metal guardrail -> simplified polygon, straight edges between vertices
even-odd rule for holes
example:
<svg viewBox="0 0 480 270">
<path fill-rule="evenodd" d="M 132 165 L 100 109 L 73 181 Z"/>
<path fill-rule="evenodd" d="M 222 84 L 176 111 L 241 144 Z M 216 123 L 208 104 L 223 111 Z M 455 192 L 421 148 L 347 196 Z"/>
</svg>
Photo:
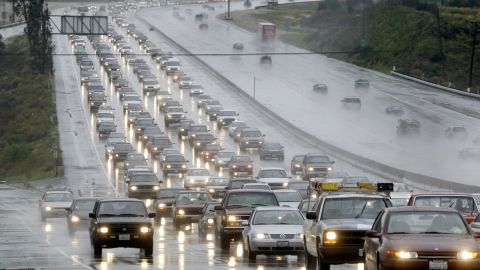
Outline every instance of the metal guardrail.
<svg viewBox="0 0 480 270">
<path fill-rule="evenodd" d="M 399 77 L 425 85 L 439 89 L 447 92 L 456 94 L 473 98 L 480 99 L 480 94 L 477 94 L 471 93 L 453 88 L 447 87 L 430 82 L 414 77 L 397 72 L 392 70 L 390 73 L 391 75 Z"/>
<path fill-rule="evenodd" d="M 0 25 L 0 29 L 7 28 L 9 28 L 24 24 L 26 23 L 23 21 L 20 22 L 17 22 L 8 24 Z"/>
<path fill-rule="evenodd" d="M 294 137 L 305 142 L 314 148 L 332 154 L 336 158 L 364 171 L 391 181 L 396 182 L 406 179 L 410 181 L 419 183 L 434 187 L 462 192 L 480 192 L 480 187 L 476 186 L 453 182 L 446 179 L 442 179 L 400 169 L 372 160 L 333 145 L 324 141 L 294 125 L 256 100 L 246 92 L 234 83 L 214 69 L 204 61 L 176 42 L 142 17 L 136 17 L 150 28 L 154 29 L 162 36 L 179 49 L 189 55 L 203 66 L 215 77 L 221 81 L 226 85 L 234 89 L 236 94 L 242 98 L 246 99 L 253 108 L 259 111 L 266 117 Z"/>
<path fill-rule="evenodd" d="M 278 6 L 286 6 L 300 4 L 310 3 L 314 3 L 323 2 L 319 0 L 317 1 L 297 1 L 293 2 L 279 3 L 273 4 L 275 5 L 269 4 L 256 6 L 255 5 L 254 9 L 269 8 L 274 8 Z"/>
</svg>

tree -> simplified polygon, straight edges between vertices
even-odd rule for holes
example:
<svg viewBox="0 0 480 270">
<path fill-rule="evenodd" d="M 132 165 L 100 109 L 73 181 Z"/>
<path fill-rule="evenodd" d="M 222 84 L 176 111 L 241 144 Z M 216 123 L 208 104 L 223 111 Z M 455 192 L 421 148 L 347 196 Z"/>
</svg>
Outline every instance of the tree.
<svg viewBox="0 0 480 270">
<path fill-rule="evenodd" d="M 34 59 L 34 63 L 37 69 L 42 73 L 51 72 L 53 67 L 52 52 L 53 54 L 54 46 L 51 36 L 50 12 L 48 8 L 48 4 L 44 4 L 44 0 L 17 0 L 13 2 L 13 7 L 14 11 L 17 15 L 21 15 L 25 19 L 26 25 L 25 31 L 30 48 L 30 52 Z"/>
</svg>

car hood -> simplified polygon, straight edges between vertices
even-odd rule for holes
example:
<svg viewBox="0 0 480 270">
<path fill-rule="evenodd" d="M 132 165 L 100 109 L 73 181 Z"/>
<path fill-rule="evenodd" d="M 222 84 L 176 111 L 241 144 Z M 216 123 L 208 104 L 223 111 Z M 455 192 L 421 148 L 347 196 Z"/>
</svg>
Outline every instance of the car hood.
<svg viewBox="0 0 480 270">
<path fill-rule="evenodd" d="M 165 198 L 161 199 L 157 199 L 157 203 L 172 204 L 175 200 L 175 198 Z"/>
<path fill-rule="evenodd" d="M 401 235 L 387 235 L 384 237 L 386 242 L 393 247 L 402 247 L 403 250 L 422 251 L 432 251 L 437 248 L 439 252 L 440 251 L 456 251 L 467 250 L 476 251 L 478 250 L 475 239 L 470 235 L 450 235 L 414 234 L 408 235 L 403 234 Z"/>
<path fill-rule="evenodd" d="M 251 229 L 252 233 L 258 233 L 277 234 L 299 234 L 303 232 L 303 225 L 251 225 Z"/>
<path fill-rule="evenodd" d="M 159 182 L 145 181 L 140 181 L 136 182 L 131 182 L 130 185 L 132 186 L 136 186 L 140 185 L 144 186 L 148 185 L 155 186 L 159 185 Z"/>
<path fill-rule="evenodd" d="M 374 220 L 375 219 L 333 219 L 329 220 L 322 220 L 322 222 L 325 227 L 329 229 L 352 230 L 370 230 L 372 227 Z"/>
<path fill-rule="evenodd" d="M 175 206 L 177 208 L 204 208 L 206 202 L 194 202 L 196 203 L 184 204 L 180 203 L 176 203 Z"/>
<path fill-rule="evenodd" d="M 225 190 L 226 188 L 226 186 L 206 186 L 205 188 L 206 190 L 211 189 L 221 190 Z"/>
<path fill-rule="evenodd" d="M 254 209 L 255 208 L 247 207 L 241 207 L 243 208 L 227 209 L 225 211 L 227 215 L 251 215 L 251 214 Z"/>
<path fill-rule="evenodd" d="M 75 211 L 71 214 L 78 217 L 79 219 L 84 220 L 90 220 L 89 213 L 92 211 Z"/>
<path fill-rule="evenodd" d="M 189 180 L 199 181 L 201 180 L 205 180 L 209 178 L 209 176 L 187 176 L 186 178 Z"/>
<path fill-rule="evenodd" d="M 282 206 L 286 206 L 294 208 L 297 208 L 300 202 L 280 202 L 279 200 L 279 204 Z"/>
<path fill-rule="evenodd" d="M 54 208 L 67 208 L 71 206 L 72 204 L 72 202 L 43 202 L 43 206 L 45 207 L 48 206 Z"/>
<path fill-rule="evenodd" d="M 98 223 L 105 224 L 141 224 L 150 223 L 150 222 L 149 218 L 145 217 L 101 217 L 103 218 L 98 218 Z"/>
</svg>

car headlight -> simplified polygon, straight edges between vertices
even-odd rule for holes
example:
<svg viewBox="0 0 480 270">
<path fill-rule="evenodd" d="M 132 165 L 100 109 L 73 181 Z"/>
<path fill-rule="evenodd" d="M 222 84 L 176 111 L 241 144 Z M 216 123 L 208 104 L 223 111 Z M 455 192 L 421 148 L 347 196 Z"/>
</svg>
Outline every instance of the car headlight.
<svg viewBox="0 0 480 270">
<path fill-rule="evenodd" d="M 147 139 L 148 137 L 149 136 L 144 136 L 144 139 Z"/>
<path fill-rule="evenodd" d="M 282 184 L 283 187 L 287 187 L 288 186 L 288 182 L 286 182 Z"/>
<path fill-rule="evenodd" d="M 268 238 L 268 235 L 263 233 L 259 233 L 255 235 L 256 240 L 257 239 L 261 239 L 260 240 Z"/>
<path fill-rule="evenodd" d="M 251 168 L 252 168 L 252 165 L 249 165 L 246 167 Z"/>
<path fill-rule="evenodd" d="M 142 233 L 146 233 L 150 232 L 151 228 L 143 226 L 143 227 L 140 228 L 140 232 Z"/>
<path fill-rule="evenodd" d="M 179 211 L 178 209 L 178 214 L 181 215 L 185 215 L 185 211 L 181 209 Z"/>
<path fill-rule="evenodd" d="M 478 253 L 474 252 L 466 251 L 462 251 L 457 253 L 457 259 L 462 260 L 468 260 L 475 259 L 477 257 Z"/>
<path fill-rule="evenodd" d="M 325 233 L 325 238 L 323 242 L 325 244 L 336 244 L 337 235 L 336 232 L 330 231 L 329 231 Z"/>
<path fill-rule="evenodd" d="M 53 209 L 49 206 L 46 206 L 45 209 L 46 211 L 50 211 Z"/>
<path fill-rule="evenodd" d="M 186 168 L 186 165 L 182 165 L 182 168 Z"/>
<path fill-rule="evenodd" d="M 154 147 L 154 150 L 157 151 L 158 149 L 158 147 Z"/>
<path fill-rule="evenodd" d="M 160 190 L 160 187 L 159 186 L 155 186 L 154 185 L 153 190 L 156 191 Z"/>
<path fill-rule="evenodd" d="M 191 137 L 195 138 L 197 136 L 194 134 L 192 134 Z"/>
<path fill-rule="evenodd" d="M 298 233 L 298 235 L 297 233 L 295 237 L 298 239 L 303 239 L 303 234 L 302 233 Z"/>
<path fill-rule="evenodd" d="M 196 145 L 199 146 L 202 144 L 199 142 L 197 142 Z"/>
<path fill-rule="evenodd" d="M 171 165 L 168 165 L 165 167 L 170 168 L 171 168 Z"/>
<path fill-rule="evenodd" d="M 208 225 L 209 224 L 213 224 L 214 223 L 214 219 L 210 218 L 208 219 L 207 220 Z"/>
<path fill-rule="evenodd" d="M 172 118 L 172 115 L 167 115 L 168 118 Z"/>
<path fill-rule="evenodd" d="M 119 154 L 115 154 L 116 157 L 119 157 Z"/>
<path fill-rule="evenodd" d="M 228 221 L 236 221 L 237 219 L 237 217 L 233 215 L 229 215 L 228 217 Z"/>
<path fill-rule="evenodd" d="M 216 191 L 214 189 L 210 189 L 208 190 L 210 193 L 214 193 Z"/>
<path fill-rule="evenodd" d="M 180 129 L 181 132 L 185 131 L 185 129 L 181 128 L 183 129 Z"/>
<path fill-rule="evenodd" d="M 262 144 L 264 142 L 260 141 L 259 140 L 259 144 Z"/>
<path fill-rule="evenodd" d="M 99 230 L 99 232 L 104 234 L 109 232 L 109 228 L 107 227 L 100 227 Z"/>
<path fill-rule="evenodd" d="M 137 128 L 137 131 L 141 131 L 141 128 Z"/>
<path fill-rule="evenodd" d="M 164 203 L 159 203 L 158 206 L 158 208 L 162 209 L 166 207 L 166 204 Z"/>
<path fill-rule="evenodd" d="M 327 169 L 328 171 L 332 171 L 332 167 L 328 167 Z"/>
<path fill-rule="evenodd" d="M 312 167 L 310 167 L 309 166 L 308 171 L 314 171 L 314 168 Z"/>
<path fill-rule="evenodd" d="M 301 166 L 299 164 L 295 164 L 294 167 L 299 168 Z"/>
<path fill-rule="evenodd" d="M 76 223 L 80 221 L 79 217 L 78 217 L 74 215 L 72 215 L 71 218 L 71 222 Z"/>
<path fill-rule="evenodd" d="M 232 168 L 237 168 L 237 166 L 235 165 L 233 165 Z"/>
<path fill-rule="evenodd" d="M 136 191 L 137 190 L 137 186 L 132 186 L 129 188 L 133 191 Z"/>
<path fill-rule="evenodd" d="M 401 251 L 397 251 L 396 253 L 395 251 L 395 256 L 401 259 L 414 259 L 418 258 L 418 254 L 415 252 Z M 388 254 L 388 251 L 387 252 Z"/>
</svg>

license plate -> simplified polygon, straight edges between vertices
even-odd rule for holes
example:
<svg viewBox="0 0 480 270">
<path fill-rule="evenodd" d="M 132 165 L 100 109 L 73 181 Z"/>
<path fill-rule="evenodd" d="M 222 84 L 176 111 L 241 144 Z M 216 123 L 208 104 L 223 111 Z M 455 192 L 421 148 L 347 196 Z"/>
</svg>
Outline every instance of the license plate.
<svg viewBox="0 0 480 270">
<path fill-rule="evenodd" d="M 363 257 L 364 255 L 364 251 L 362 248 L 358 250 L 358 253 L 359 257 Z"/>
<path fill-rule="evenodd" d="M 429 269 L 434 270 L 447 270 L 448 268 L 448 263 L 447 261 L 437 260 L 431 260 L 433 261 L 429 261 Z"/>
<path fill-rule="evenodd" d="M 289 246 L 289 242 L 287 241 L 278 241 L 277 244 L 278 247 L 287 247 Z"/>
<path fill-rule="evenodd" d="M 128 234 L 120 234 L 119 236 L 119 240 L 122 241 L 126 241 L 130 240 L 130 235 Z"/>
</svg>

